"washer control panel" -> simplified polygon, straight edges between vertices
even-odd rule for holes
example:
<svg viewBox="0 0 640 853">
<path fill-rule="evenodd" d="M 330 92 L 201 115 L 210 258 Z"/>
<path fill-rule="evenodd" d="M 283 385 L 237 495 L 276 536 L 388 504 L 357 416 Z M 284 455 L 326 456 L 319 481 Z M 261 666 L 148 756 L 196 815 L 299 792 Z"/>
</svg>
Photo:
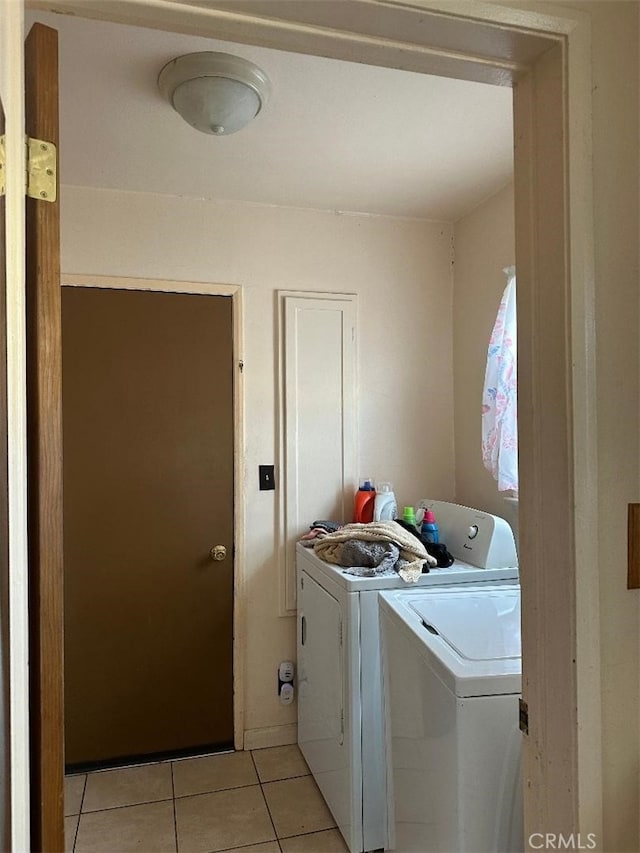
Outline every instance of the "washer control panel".
<svg viewBox="0 0 640 853">
<path fill-rule="evenodd" d="M 475 509 L 457 504 L 434 500 L 424 499 L 419 502 L 419 507 L 433 510 L 439 529 L 440 539 L 455 558 L 481 568 L 497 569 L 514 567 L 518 565 L 517 551 L 513 532 L 506 519 Z"/>
</svg>

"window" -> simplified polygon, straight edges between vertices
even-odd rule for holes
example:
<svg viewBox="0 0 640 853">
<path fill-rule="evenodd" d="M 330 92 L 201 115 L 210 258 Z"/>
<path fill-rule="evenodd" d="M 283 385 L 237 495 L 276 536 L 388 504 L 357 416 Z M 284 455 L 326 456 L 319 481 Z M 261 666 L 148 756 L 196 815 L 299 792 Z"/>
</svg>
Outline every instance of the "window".
<svg viewBox="0 0 640 853">
<path fill-rule="evenodd" d="M 504 271 L 507 281 L 489 343 L 482 403 L 482 456 L 484 465 L 492 474 L 497 483 L 499 492 L 518 492 L 517 386 L 517 341 L 516 280 L 515 267 L 506 267 Z"/>
</svg>

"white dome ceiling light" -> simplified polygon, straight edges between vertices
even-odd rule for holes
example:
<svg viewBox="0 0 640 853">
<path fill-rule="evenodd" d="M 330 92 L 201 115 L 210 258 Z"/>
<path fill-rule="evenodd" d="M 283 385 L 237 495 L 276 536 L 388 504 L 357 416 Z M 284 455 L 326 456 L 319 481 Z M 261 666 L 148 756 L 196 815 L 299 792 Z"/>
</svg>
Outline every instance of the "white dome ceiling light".
<svg viewBox="0 0 640 853">
<path fill-rule="evenodd" d="M 202 132 L 219 136 L 232 134 L 244 127 L 260 112 L 267 100 L 270 90 L 269 80 L 264 72 L 253 63 L 240 57 L 214 52 L 201 52 L 178 57 L 163 67 L 157 80 L 160 91 L 187 123 Z"/>
</svg>

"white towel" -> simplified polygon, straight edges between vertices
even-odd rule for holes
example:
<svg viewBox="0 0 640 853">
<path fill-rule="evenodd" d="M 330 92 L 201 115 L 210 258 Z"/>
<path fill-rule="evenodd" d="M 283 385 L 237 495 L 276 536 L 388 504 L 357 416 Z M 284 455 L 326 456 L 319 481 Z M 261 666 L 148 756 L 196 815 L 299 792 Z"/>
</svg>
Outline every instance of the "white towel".
<svg viewBox="0 0 640 853">
<path fill-rule="evenodd" d="M 428 554 L 424 546 L 420 540 L 394 521 L 379 521 L 370 523 L 354 523 L 345 525 L 337 531 L 326 536 L 314 544 L 314 550 L 316 554 L 327 562 L 336 564 L 337 546 L 345 541 L 355 539 L 378 542 L 393 542 L 400 548 L 400 558 L 406 562 L 398 571 L 399 576 L 407 583 L 416 583 L 419 579 L 422 572 L 422 565 L 425 561 L 430 566 L 437 566 L 437 560 Z"/>
</svg>

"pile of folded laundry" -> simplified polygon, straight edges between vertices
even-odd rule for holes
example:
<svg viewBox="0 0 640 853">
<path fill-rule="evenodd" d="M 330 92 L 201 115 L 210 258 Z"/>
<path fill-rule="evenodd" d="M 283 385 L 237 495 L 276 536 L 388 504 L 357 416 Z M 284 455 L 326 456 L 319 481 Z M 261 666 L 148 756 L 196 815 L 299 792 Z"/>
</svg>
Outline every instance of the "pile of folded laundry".
<svg viewBox="0 0 640 853">
<path fill-rule="evenodd" d="M 423 571 L 437 565 L 437 559 L 429 554 L 419 538 L 396 521 L 379 521 L 368 523 L 354 523 L 340 526 L 332 522 L 316 521 L 311 527 L 310 531 L 301 538 L 303 544 L 313 547 L 316 554 L 322 559 L 332 564 L 342 566 L 349 573 L 361 576 L 371 576 L 395 571 L 405 582 L 416 583 Z"/>
</svg>

